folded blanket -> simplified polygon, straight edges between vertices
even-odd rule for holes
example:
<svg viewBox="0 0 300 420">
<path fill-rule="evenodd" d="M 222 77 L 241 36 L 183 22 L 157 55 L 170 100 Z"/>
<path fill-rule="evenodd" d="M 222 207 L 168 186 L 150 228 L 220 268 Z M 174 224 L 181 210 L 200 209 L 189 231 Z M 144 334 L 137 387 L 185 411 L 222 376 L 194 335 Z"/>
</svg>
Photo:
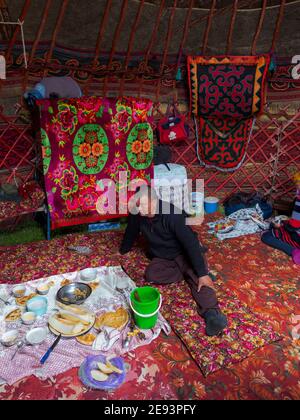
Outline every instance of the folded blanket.
<svg viewBox="0 0 300 420">
<path fill-rule="evenodd" d="M 258 233 L 269 228 L 269 224 L 265 222 L 262 222 L 263 218 L 263 214 L 262 210 L 258 204 L 255 208 L 241 209 L 227 217 L 216 221 L 208 223 L 208 227 L 210 228 L 209 233 L 215 233 L 215 226 L 221 223 L 225 223 L 229 221 L 236 221 L 236 223 L 233 230 L 229 232 L 225 233 L 216 233 L 216 237 L 220 240 L 228 239 L 251 234 Z"/>
</svg>

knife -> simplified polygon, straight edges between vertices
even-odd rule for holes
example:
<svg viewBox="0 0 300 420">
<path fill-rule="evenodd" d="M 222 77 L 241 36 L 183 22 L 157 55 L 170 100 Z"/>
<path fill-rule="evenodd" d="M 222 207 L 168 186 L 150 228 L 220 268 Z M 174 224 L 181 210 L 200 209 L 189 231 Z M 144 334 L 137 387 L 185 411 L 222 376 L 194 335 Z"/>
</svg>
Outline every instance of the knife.
<svg viewBox="0 0 300 420">
<path fill-rule="evenodd" d="M 47 360 L 52 352 L 55 348 L 59 342 L 62 336 L 61 333 L 56 339 L 54 342 L 44 355 L 39 362 L 43 365 Z"/>
</svg>

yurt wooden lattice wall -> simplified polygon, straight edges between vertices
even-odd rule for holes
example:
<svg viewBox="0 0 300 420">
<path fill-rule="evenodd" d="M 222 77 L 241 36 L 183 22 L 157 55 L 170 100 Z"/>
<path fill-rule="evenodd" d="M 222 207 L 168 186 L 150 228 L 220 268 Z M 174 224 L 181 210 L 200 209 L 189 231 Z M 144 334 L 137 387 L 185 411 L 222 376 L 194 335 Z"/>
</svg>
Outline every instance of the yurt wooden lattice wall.
<svg viewBox="0 0 300 420">
<path fill-rule="evenodd" d="M 161 117 L 169 100 L 175 100 L 182 111 L 188 113 L 188 93 L 186 77 L 186 56 L 190 54 L 200 55 L 273 53 L 276 60 L 276 67 L 268 82 L 267 102 L 265 115 L 257 121 L 248 151 L 246 160 L 240 169 L 230 174 L 204 169 L 199 165 L 195 151 L 194 126 L 190 120 L 190 137 L 184 144 L 173 148 L 174 161 L 185 165 L 193 179 L 204 177 L 208 193 L 223 195 L 239 189 L 246 190 L 257 189 L 276 199 L 291 195 L 293 190 L 291 176 L 300 164 L 300 81 L 292 78 L 293 41 L 287 44 L 289 21 L 299 9 L 300 1 L 258 0 L 221 1 L 139 0 L 99 0 L 95 1 L 59 0 L 0 0 L 0 50 L 7 61 L 7 79 L 0 81 L 0 179 L 10 182 L 17 176 L 22 179 L 31 179 L 34 173 L 37 156 L 29 117 L 24 108 L 22 101 L 23 93 L 43 77 L 49 75 L 71 75 L 80 85 L 85 95 L 116 96 L 128 95 L 149 97 L 155 101 L 155 118 Z"/>
</svg>

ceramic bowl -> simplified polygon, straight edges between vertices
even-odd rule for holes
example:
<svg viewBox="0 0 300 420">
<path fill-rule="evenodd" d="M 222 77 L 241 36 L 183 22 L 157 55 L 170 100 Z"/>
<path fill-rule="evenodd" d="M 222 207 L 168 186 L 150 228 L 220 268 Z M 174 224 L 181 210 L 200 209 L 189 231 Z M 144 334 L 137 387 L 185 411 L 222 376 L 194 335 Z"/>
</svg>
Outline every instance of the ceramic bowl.
<svg viewBox="0 0 300 420">
<path fill-rule="evenodd" d="M 87 284 L 83 283 L 71 283 L 71 284 L 64 286 L 60 289 L 59 290 L 57 294 L 56 299 L 60 302 L 67 305 L 73 304 L 77 304 L 78 305 L 84 303 L 87 298 L 91 295 L 92 291 L 91 287 Z"/>
<path fill-rule="evenodd" d="M 47 295 L 49 291 L 49 286 L 47 285 L 41 285 L 37 287 L 36 290 L 39 295 Z"/>
<path fill-rule="evenodd" d="M 48 330 L 45 328 L 37 328 L 30 330 L 26 335 L 26 342 L 30 345 L 38 345 L 45 341 L 46 338 L 48 334 Z"/>
<path fill-rule="evenodd" d="M 26 291 L 26 287 L 22 285 L 17 285 L 19 286 L 15 286 L 12 291 L 14 297 L 19 298 L 23 297 L 25 295 Z"/>
<path fill-rule="evenodd" d="M 19 334 L 18 330 L 11 330 L 6 332 L 0 337 L 0 339 L 1 343 L 5 346 L 8 347 L 12 346 L 17 342 L 19 335 Z"/>
<path fill-rule="evenodd" d="M 26 325 L 30 325 L 34 323 L 36 320 L 36 314 L 33 312 L 25 312 L 22 316 L 21 318 L 23 323 Z"/>
<path fill-rule="evenodd" d="M 19 307 L 17 306 L 9 306 L 11 307 L 7 307 L 4 312 L 4 318 L 5 322 L 11 322 L 11 323 L 19 321 L 21 317 L 21 311 Z M 14 312 L 16 313 L 14 317 Z"/>
<path fill-rule="evenodd" d="M 30 299 L 27 303 L 27 308 L 28 312 L 33 312 L 37 315 L 35 316 L 41 316 L 45 314 L 47 312 L 48 302 L 46 298 L 41 296 L 40 296 Z"/>
<path fill-rule="evenodd" d="M 86 282 L 93 281 L 97 278 L 97 270 L 93 268 L 89 268 L 82 270 L 80 273 L 80 277 L 82 281 L 88 281 Z"/>
</svg>

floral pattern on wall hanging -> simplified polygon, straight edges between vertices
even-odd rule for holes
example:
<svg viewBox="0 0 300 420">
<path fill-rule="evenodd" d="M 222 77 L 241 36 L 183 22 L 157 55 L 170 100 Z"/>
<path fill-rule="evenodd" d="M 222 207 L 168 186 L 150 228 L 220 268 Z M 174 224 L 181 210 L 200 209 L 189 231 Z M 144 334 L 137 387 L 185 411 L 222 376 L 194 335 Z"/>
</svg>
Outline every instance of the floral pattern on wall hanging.
<svg viewBox="0 0 300 420">
<path fill-rule="evenodd" d="M 110 215 L 99 215 L 96 209 L 97 200 L 102 197 L 103 193 L 99 187 L 104 179 L 114 181 L 118 194 L 122 186 L 119 182 L 119 174 L 122 170 L 127 172 L 126 186 L 131 181 L 138 179 L 150 183 L 153 172 L 153 126 L 152 111 L 153 103 L 149 100 L 123 97 L 117 98 L 83 97 L 74 99 L 44 100 L 39 101 L 40 115 L 41 141 L 46 192 L 51 221 L 51 229 L 83 223 L 90 223 L 109 218 Z"/>
</svg>

